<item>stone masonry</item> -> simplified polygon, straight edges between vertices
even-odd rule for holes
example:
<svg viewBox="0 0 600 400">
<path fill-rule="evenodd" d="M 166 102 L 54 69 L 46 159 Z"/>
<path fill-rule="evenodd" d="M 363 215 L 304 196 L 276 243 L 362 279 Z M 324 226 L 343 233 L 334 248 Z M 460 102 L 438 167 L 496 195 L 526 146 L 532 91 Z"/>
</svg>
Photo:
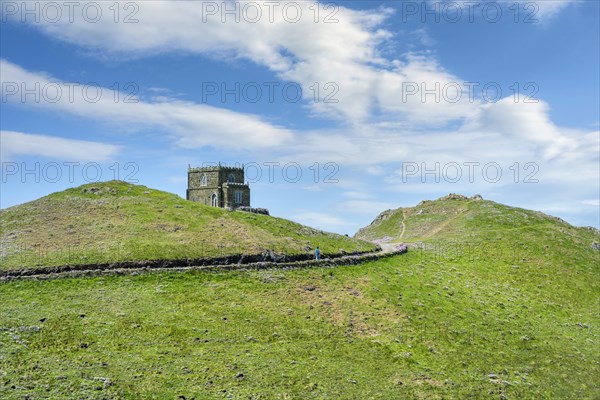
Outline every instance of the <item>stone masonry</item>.
<svg viewBox="0 0 600 400">
<path fill-rule="evenodd" d="M 207 205 L 223 208 L 235 209 L 242 206 L 250 207 L 250 189 L 248 184 L 244 182 L 244 168 L 222 166 L 219 164 L 214 166 L 195 168 L 188 167 L 188 188 L 186 194 L 187 200 L 198 202 Z"/>
</svg>

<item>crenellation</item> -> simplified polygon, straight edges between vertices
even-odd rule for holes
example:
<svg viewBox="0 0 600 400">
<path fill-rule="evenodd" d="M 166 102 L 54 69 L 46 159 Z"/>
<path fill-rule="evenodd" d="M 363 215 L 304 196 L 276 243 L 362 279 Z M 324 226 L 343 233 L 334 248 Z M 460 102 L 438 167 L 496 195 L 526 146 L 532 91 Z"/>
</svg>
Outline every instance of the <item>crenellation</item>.
<svg viewBox="0 0 600 400">
<path fill-rule="evenodd" d="M 241 165 L 241 167 L 231 166 L 227 166 L 219 164 L 215 165 L 212 165 L 200 167 L 191 167 L 191 165 L 188 165 L 188 172 L 201 172 L 214 171 L 220 169 L 237 170 L 242 171 L 246 170 L 244 164 Z"/>
</svg>

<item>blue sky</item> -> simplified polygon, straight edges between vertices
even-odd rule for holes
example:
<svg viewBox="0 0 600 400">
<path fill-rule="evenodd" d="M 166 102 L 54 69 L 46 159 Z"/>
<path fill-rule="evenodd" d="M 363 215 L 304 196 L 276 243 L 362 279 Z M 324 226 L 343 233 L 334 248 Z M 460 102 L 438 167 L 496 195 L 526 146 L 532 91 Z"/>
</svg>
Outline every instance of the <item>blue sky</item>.
<svg viewBox="0 0 600 400">
<path fill-rule="evenodd" d="M 219 162 L 229 165 L 245 164 L 252 191 L 252 206 L 269 208 L 272 214 L 331 231 L 353 234 L 385 209 L 408 206 L 451 193 L 476 194 L 501 203 L 544 211 L 578 225 L 599 226 L 600 171 L 599 36 L 600 7 L 597 1 L 410 1 L 321 3 L 305 1 L 247 2 L 114 2 L 2 2 L 0 43 L 2 188 L 0 198 L 2 209 L 90 181 L 118 178 L 185 196 L 187 167 Z"/>
</svg>

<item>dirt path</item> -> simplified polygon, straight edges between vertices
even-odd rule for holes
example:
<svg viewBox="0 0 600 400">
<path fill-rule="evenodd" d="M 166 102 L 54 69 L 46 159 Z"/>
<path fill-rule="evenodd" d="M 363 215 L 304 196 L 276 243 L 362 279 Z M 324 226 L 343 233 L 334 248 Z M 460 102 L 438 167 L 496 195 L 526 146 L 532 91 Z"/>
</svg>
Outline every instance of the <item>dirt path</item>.
<svg viewBox="0 0 600 400">
<path fill-rule="evenodd" d="M 402 240 L 403 237 L 406 229 L 405 219 L 406 219 L 405 211 L 403 208 L 402 213 L 402 222 L 401 220 L 402 229 L 401 233 L 399 237 L 399 240 Z"/>
<path fill-rule="evenodd" d="M 406 230 L 406 225 L 404 221 L 406 217 L 405 215 L 405 211 L 403 209 L 402 214 L 402 219 L 401 223 L 402 229 L 400 234 L 398 238 L 395 242 L 391 243 L 379 243 L 382 249 L 382 252 L 388 253 L 390 252 L 394 252 L 398 250 L 398 246 L 404 235 Z"/>
<path fill-rule="evenodd" d="M 448 219 L 442 223 L 438 226 L 435 227 L 431 230 L 422 235 L 423 238 L 428 238 L 436 234 L 442 230 L 452 222 L 458 218 L 463 214 L 469 210 L 467 209 L 462 209 L 454 216 Z"/>
</svg>

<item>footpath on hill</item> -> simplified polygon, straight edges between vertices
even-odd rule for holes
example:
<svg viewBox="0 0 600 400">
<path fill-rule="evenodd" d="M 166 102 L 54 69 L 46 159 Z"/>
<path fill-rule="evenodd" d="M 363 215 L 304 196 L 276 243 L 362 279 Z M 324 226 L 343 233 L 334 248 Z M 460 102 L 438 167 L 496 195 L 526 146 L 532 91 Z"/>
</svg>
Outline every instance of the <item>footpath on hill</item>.
<svg viewBox="0 0 600 400">
<path fill-rule="evenodd" d="M 0 271 L 0 282 L 5 281 L 25 279 L 40 280 L 87 276 L 137 274 L 146 272 L 159 271 L 194 271 L 217 272 L 237 270 L 273 269 L 291 269 L 315 267 L 329 267 L 345 265 L 354 265 L 404 253 L 408 250 L 389 244 L 385 244 L 380 251 L 354 254 L 335 254 L 319 260 L 314 259 L 309 255 L 270 255 L 270 259 L 265 259 L 265 255 L 242 255 L 213 258 L 170 260 L 127 261 L 111 263 L 41 267 L 20 270 Z"/>
</svg>

